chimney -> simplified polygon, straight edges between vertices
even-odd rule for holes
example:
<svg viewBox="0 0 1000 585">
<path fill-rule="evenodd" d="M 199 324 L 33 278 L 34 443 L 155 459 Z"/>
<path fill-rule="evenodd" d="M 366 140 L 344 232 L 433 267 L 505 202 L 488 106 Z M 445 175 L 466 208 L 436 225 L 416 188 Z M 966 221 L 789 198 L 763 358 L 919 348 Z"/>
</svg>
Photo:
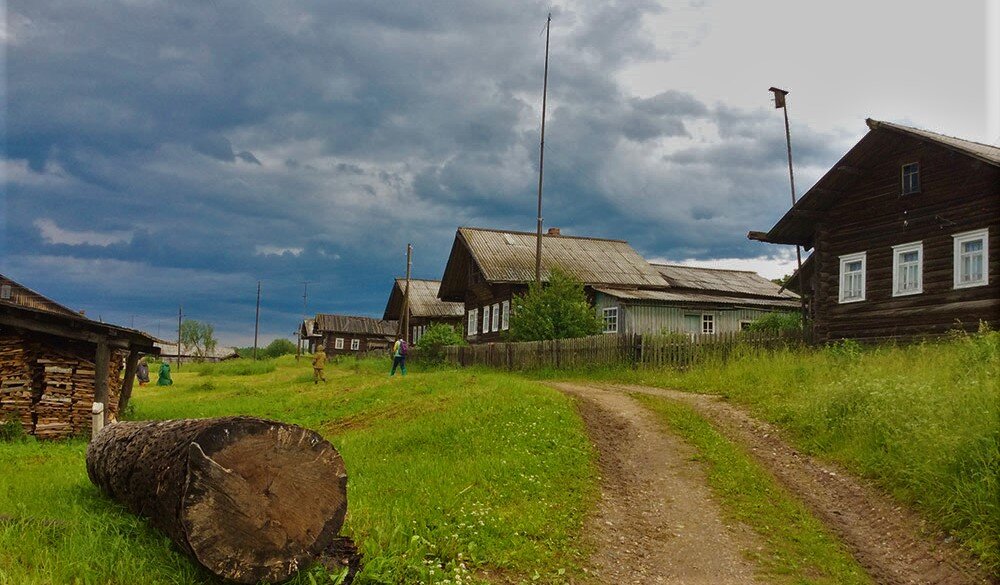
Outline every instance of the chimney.
<svg viewBox="0 0 1000 585">
<path fill-rule="evenodd" d="M 560 230 L 560 228 L 554 227 L 549 227 L 547 233 L 548 236 L 559 236 L 561 235 Z"/>
</svg>

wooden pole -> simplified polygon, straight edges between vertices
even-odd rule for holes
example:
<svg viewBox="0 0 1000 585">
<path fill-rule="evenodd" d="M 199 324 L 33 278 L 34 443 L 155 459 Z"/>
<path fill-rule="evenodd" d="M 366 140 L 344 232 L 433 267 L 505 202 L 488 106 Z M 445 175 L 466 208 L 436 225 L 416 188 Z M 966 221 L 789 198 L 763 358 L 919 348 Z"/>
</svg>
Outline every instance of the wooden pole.
<svg viewBox="0 0 1000 585">
<path fill-rule="evenodd" d="M 133 385 L 140 353 L 134 349 L 130 349 L 126 362 L 123 381 L 118 406 L 118 410 L 119 416 L 124 413 L 128 404 L 133 389 Z"/>
<path fill-rule="evenodd" d="M 261 282 L 258 280 L 257 287 L 257 296 L 256 303 L 255 324 L 254 341 L 253 354 L 253 360 L 256 361 L 257 359 L 258 340 L 259 322 L 260 302 L 261 286 Z"/>
<path fill-rule="evenodd" d="M 96 342 L 95 359 L 95 392 L 94 401 L 105 405 L 103 421 L 107 423 L 108 412 L 109 384 L 109 368 L 110 352 L 107 339 L 103 337 Z"/>
<path fill-rule="evenodd" d="M 410 309 L 409 305 L 412 259 L 412 244 L 407 244 L 407 257 L 406 280 L 403 302 L 403 310 L 401 315 L 403 332 L 403 337 L 407 342 L 408 345 L 412 343 L 409 326 L 409 315 Z"/>
<path fill-rule="evenodd" d="M 182 314 L 182 306 L 179 306 L 178 313 L 177 343 L 176 366 L 177 371 L 179 371 L 181 362 L 181 336 Z"/>
<path fill-rule="evenodd" d="M 543 182 L 545 125 L 547 98 L 547 80 L 548 66 L 551 14 L 549 12 L 546 27 L 546 42 L 545 59 L 543 83 L 543 97 L 540 142 L 540 158 L 538 188 L 537 215 L 536 257 L 535 274 L 535 281 L 536 287 L 540 288 L 541 282 L 541 260 L 542 238 L 543 219 L 542 214 L 542 196 Z"/>
</svg>

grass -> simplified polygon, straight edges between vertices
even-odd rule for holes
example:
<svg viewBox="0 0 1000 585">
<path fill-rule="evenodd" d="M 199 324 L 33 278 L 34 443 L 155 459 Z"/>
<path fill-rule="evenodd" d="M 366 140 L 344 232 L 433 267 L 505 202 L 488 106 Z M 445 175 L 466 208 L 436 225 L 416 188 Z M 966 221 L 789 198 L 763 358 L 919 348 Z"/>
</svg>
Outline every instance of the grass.
<svg viewBox="0 0 1000 585">
<path fill-rule="evenodd" d="M 773 583 L 820 584 L 869 584 L 871 580 L 839 541 L 828 533 L 821 523 L 810 514 L 803 505 L 786 491 L 742 449 L 725 438 L 691 408 L 677 402 L 646 395 L 634 395 L 637 399 L 654 412 L 673 430 L 694 446 L 705 463 L 710 487 L 721 500 L 725 514 L 753 529 L 760 537 L 761 549 L 746 551 L 761 574 Z"/>
<path fill-rule="evenodd" d="M 862 475 L 872 478 L 902 501 L 914 506 L 976 555 L 993 576 L 1000 576 L 1000 357 L 1000 332 L 985 331 L 940 342 L 864 349 L 850 342 L 819 350 L 786 350 L 760 354 L 744 353 L 725 362 L 705 363 L 686 370 L 606 370 L 586 373 L 586 377 L 719 394 L 748 407 L 756 415 L 780 426 L 800 449 L 841 462 Z"/>
<path fill-rule="evenodd" d="M 356 583 L 482 583 L 500 577 L 500 582 L 563 582 L 584 577 L 580 566 L 586 554 L 579 539 L 583 518 L 596 496 L 594 458 L 582 424 L 569 399 L 536 383 L 487 372 L 436 371 L 388 379 L 388 363 L 351 361 L 327 367 L 328 384 L 313 385 L 310 362 L 286 356 L 250 375 L 238 364 L 224 368 L 189 368 L 173 373 L 174 386 L 135 388 L 135 419 L 253 414 L 295 423 L 319 430 L 341 451 L 349 471 L 349 512 L 344 531 L 356 538 L 367 563 Z M 0 553 L 0 583 L 215 583 L 214 579 L 178 553 L 165 538 L 100 494 L 87 478 L 84 463 L 85 441 L 39 443 L 32 439 L 0 444 Z M 331 582 L 330 576 L 317 569 L 301 574 L 293 583 Z"/>
</svg>

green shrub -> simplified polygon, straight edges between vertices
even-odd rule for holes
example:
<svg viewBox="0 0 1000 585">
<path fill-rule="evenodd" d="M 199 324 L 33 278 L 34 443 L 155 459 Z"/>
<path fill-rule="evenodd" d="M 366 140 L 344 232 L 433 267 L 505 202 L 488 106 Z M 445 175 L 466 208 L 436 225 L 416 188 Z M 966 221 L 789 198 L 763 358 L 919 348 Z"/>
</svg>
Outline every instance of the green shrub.
<svg viewBox="0 0 1000 585">
<path fill-rule="evenodd" d="M 421 337 L 417 345 L 420 351 L 419 356 L 421 361 L 425 363 L 435 364 L 443 362 L 444 357 L 444 347 L 451 345 L 464 345 L 465 341 L 460 332 L 450 325 L 440 323 L 429 326 Z"/>
<path fill-rule="evenodd" d="M 184 364 L 184 367 L 189 371 L 195 372 L 202 376 L 224 375 L 239 376 L 246 376 L 266 374 L 275 371 L 277 367 L 274 360 L 259 360 L 255 361 L 251 359 L 241 358 L 222 362 L 210 363 L 204 363 Z"/>
<path fill-rule="evenodd" d="M 795 312 L 773 312 L 760 317 L 749 324 L 749 331 L 800 331 L 802 328 L 802 320 L 801 313 Z"/>
<path fill-rule="evenodd" d="M 527 294 L 513 298 L 513 310 L 510 320 L 510 339 L 516 341 L 532 341 L 583 337 L 600 333 L 603 329 L 603 322 L 588 303 L 582 284 L 564 272 L 553 269 L 548 283 L 539 288 L 532 284 Z"/>
<path fill-rule="evenodd" d="M 17 442 L 27 440 L 27 435 L 19 419 L 15 413 L 9 413 L 4 421 L 0 425 L 0 441 L 7 442 Z"/>
</svg>

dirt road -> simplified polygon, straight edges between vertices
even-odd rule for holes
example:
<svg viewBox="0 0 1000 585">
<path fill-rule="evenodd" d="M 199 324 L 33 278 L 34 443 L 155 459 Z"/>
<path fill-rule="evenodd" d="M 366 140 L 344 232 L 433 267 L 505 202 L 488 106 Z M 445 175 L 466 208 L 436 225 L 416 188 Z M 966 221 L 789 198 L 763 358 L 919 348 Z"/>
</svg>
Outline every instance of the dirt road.
<svg viewBox="0 0 1000 585">
<path fill-rule="evenodd" d="M 604 583 L 752 583 L 751 570 L 738 554 L 740 549 L 753 545 L 753 535 L 743 528 L 724 525 L 698 466 L 690 460 L 692 449 L 663 430 L 663 426 L 630 397 L 630 392 L 651 394 L 690 404 L 725 435 L 743 446 L 842 540 L 877 583 L 891 585 L 931 584 L 944 585 L 985 584 L 992 583 L 964 553 L 935 535 L 926 534 L 921 519 L 866 482 L 851 476 L 845 471 L 801 453 L 782 441 L 776 429 L 754 418 L 741 409 L 714 396 L 635 386 L 584 385 L 560 383 L 553 386 L 580 399 L 580 410 L 601 456 L 603 500 L 594 520 L 598 552 L 593 562 Z M 694 530 L 672 533 L 670 527 L 682 524 Z M 668 571 L 657 570 L 658 563 L 665 563 Z"/>
</svg>

